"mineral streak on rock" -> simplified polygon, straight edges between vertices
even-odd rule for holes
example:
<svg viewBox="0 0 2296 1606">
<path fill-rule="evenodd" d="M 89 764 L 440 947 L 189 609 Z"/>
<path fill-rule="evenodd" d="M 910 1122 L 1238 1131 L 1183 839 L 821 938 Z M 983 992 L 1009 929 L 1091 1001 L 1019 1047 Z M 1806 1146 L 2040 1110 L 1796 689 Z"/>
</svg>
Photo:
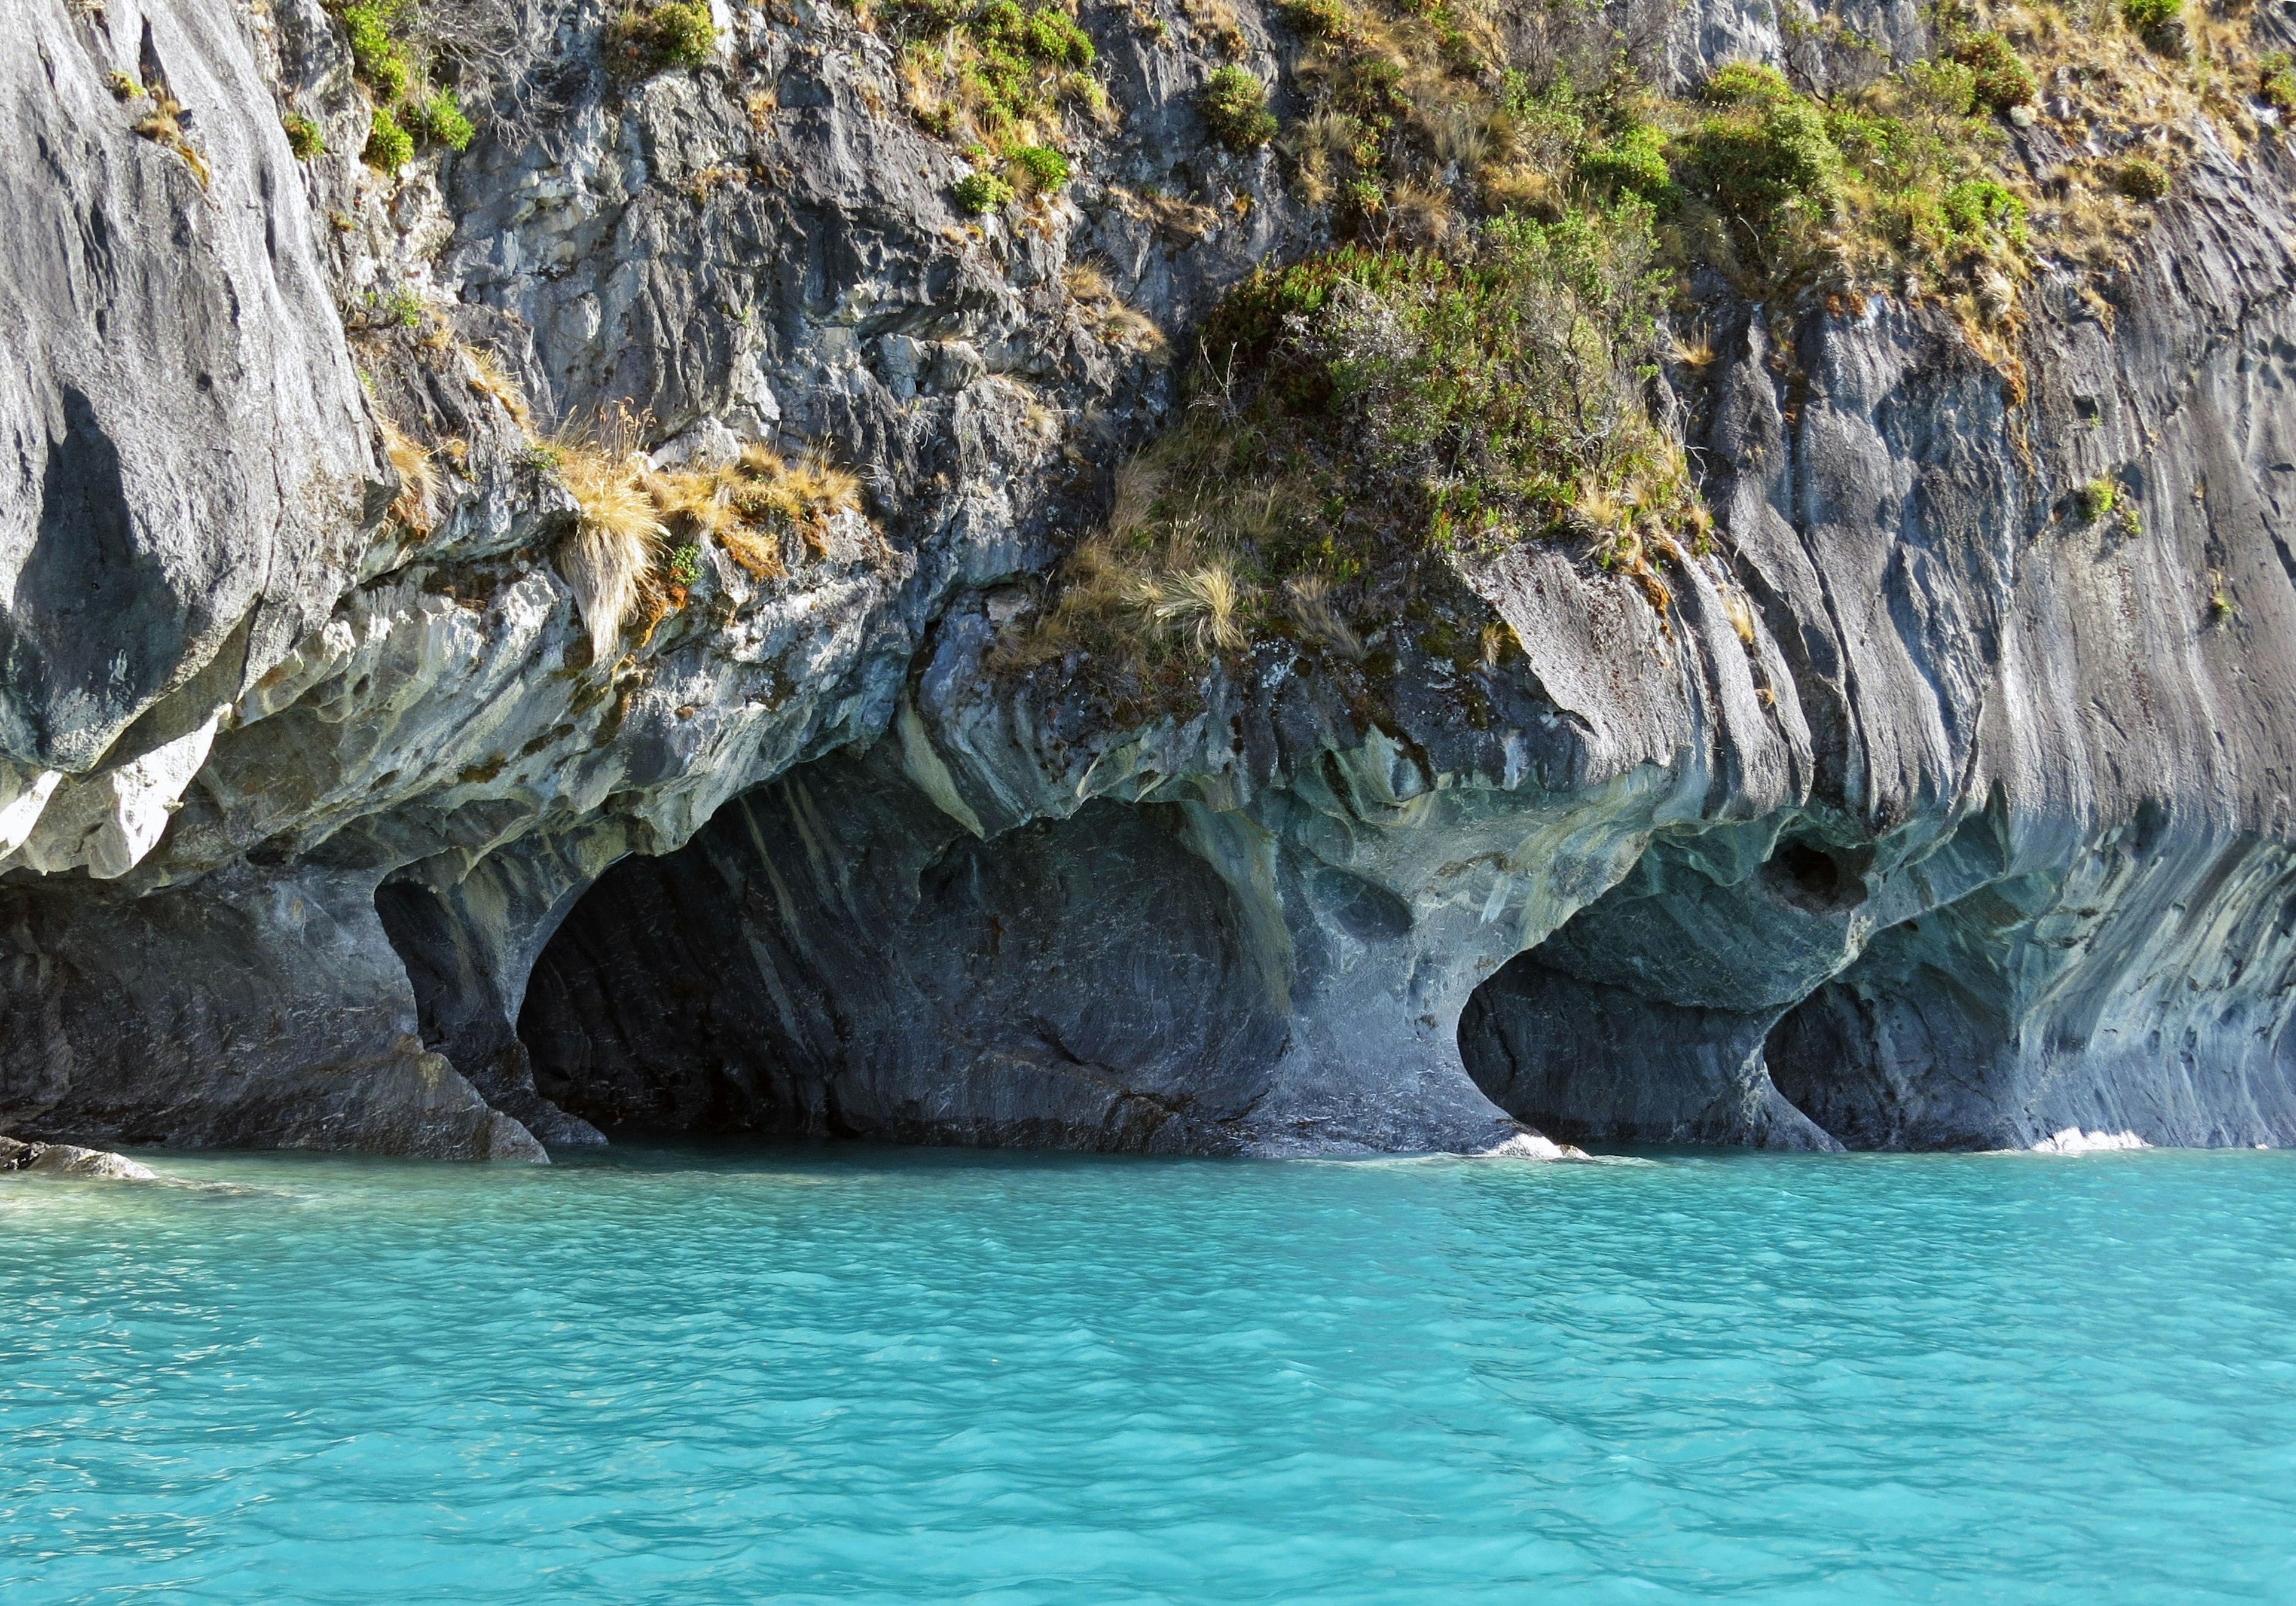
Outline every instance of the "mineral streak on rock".
<svg viewBox="0 0 2296 1606">
<path fill-rule="evenodd" d="M 725 10 L 710 64 L 632 78 L 598 66 L 594 30 L 459 156 L 432 145 L 398 176 L 364 167 L 370 101 L 318 0 L 0 0 L 0 1126 L 26 1135 L 534 1160 L 608 1124 L 1180 1152 L 1555 1154 L 1561 1142 L 1685 1141 L 1825 1149 L 2296 1143 L 2296 166 L 2284 135 L 2196 144 L 2106 298 L 2040 242 L 2007 363 L 1984 359 L 1950 308 L 1880 294 L 1798 315 L 1704 281 L 1713 361 L 1666 385 L 1719 542 L 1670 572 L 1668 608 L 1559 543 L 1460 562 L 1459 585 L 1521 647 L 1465 668 L 1398 633 L 1367 655 L 1258 641 L 1163 709 L 1112 710 L 1048 668 L 991 661 L 1075 533 L 1105 514 L 1108 468 L 1178 402 L 1165 356 L 1252 266 L 1324 242 L 1275 154 L 1213 142 L 1193 107 L 1223 46 L 1152 41 L 1117 6 L 1080 9 L 1116 115 L 1066 188 L 1005 217 L 957 212 L 958 153 L 904 113 L 894 47 L 840 12 Z M 826 450 L 863 479 L 864 503 L 788 529 L 772 563 L 703 537 L 609 657 L 596 654 L 563 555 L 581 514 L 543 429 L 606 416 L 617 474 L 731 473 L 745 447 Z M 1767 6 L 1710 0 L 1664 36 L 1673 73 L 1790 53 Z M 1274 82 L 1290 26 L 1242 4 L 1239 40 Z M 2013 135 L 2035 173 L 2075 158 L 2044 119 Z M 299 163 L 281 112 L 308 119 L 326 151 Z M 2082 517 L 2080 488 L 2104 479 L 2128 512 Z M 1874 34 L 1902 61 L 1930 46 L 1912 22 Z M 161 94 L 181 109 L 167 138 L 136 130 Z"/>
</svg>

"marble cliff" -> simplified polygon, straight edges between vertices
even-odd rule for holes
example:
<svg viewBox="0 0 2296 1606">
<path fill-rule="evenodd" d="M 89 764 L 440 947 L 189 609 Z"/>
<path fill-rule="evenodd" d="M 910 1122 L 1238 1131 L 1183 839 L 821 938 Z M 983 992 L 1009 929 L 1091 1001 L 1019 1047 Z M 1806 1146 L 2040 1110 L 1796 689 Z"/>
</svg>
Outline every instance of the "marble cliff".
<svg viewBox="0 0 2296 1606">
<path fill-rule="evenodd" d="M 584 4 L 422 10 L 475 126 L 387 149 L 371 40 L 317 0 L 0 0 L 0 1129 L 24 1138 L 535 1159 L 612 1125 L 1191 1152 L 1554 1151 L 1554 1142 L 1681 1141 L 1816 1148 L 2018 1147 L 2070 1125 L 2190 1145 L 2296 1142 L 2296 172 L 2269 75 L 2296 31 L 2279 5 L 2190 13 L 2150 56 L 2216 87 L 2126 127 L 2095 111 L 2097 70 L 2038 66 L 2036 94 L 1988 119 L 1997 162 L 2035 210 L 2013 274 L 1774 287 L 1686 258 L 1670 274 L 1634 402 L 1679 449 L 1702 534 L 1660 567 L 1553 532 L 1438 553 L 1423 594 L 1342 577 L 1285 627 L 1151 643 L 1152 694 L 1111 693 L 1090 648 L 1045 635 L 1083 538 L 1110 520 L 1124 465 L 1235 378 L 1196 333 L 1253 270 L 1406 228 L 1406 197 L 1331 199 L 1303 143 L 1335 37 L 1387 39 L 1378 8 L 1082 0 L 1060 37 L 1072 98 L 1037 115 L 1065 163 L 1033 196 L 965 186 L 999 160 L 933 93 L 905 13 L 814 3 L 714 6 L 689 38 Z M 1485 53 L 1456 78 L 1497 98 L 1594 28 L 1651 96 L 1687 102 L 1719 68 L 1766 64 L 1808 95 L 1943 55 L 1938 17 L 1906 4 L 1695 3 L 1459 14 Z M 652 486 L 660 554 L 644 576 L 601 571 L 595 498 Z M 2064 173 L 2122 160 L 2136 174 L 2076 253 Z M 1277 135 L 1217 121 L 1235 68 L 1267 86 Z M 785 510 L 767 554 L 726 510 L 753 493 Z M 1431 172 L 1496 162 L 1480 123 Z M 716 484 L 718 513 L 668 517 L 681 487 Z"/>
</svg>

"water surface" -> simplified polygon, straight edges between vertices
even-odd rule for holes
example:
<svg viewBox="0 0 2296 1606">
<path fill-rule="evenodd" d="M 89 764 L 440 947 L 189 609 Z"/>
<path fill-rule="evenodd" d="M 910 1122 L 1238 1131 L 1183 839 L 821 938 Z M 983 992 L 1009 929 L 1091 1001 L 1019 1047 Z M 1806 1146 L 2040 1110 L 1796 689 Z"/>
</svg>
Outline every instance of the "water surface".
<svg viewBox="0 0 2296 1606">
<path fill-rule="evenodd" d="M 1271 1165 L 842 1149 L 616 1150 L 544 1170 L 286 1157 L 149 1157 L 184 1188 L 0 1177 L 0 1596 L 10 1602 L 2296 1602 L 2296 1158 L 2276 1153 L 1890 1158 L 1713 1154 L 1603 1168 L 1461 1161 Z"/>
</svg>

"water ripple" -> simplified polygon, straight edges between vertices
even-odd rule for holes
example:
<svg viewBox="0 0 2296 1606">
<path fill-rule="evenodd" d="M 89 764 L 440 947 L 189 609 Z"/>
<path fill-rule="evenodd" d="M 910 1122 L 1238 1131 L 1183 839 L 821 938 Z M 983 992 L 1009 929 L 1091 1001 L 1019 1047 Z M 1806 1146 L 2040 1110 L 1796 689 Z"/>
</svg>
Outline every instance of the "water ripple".
<svg viewBox="0 0 2296 1606">
<path fill-rule="evenodd" d="M 1924 1157 L 1666 1156 L 1636 1166 L 1296 1165 L 843 1150 L 641 1151 L 530 1171 L 292 1157 L 160 1158 L 191 1189 L 0 1177 L 0 1585 L 13 1602 L 2177 1602 L 2296 1599 L 2296 1161 L 2278 1154 Z"/>
</svg>

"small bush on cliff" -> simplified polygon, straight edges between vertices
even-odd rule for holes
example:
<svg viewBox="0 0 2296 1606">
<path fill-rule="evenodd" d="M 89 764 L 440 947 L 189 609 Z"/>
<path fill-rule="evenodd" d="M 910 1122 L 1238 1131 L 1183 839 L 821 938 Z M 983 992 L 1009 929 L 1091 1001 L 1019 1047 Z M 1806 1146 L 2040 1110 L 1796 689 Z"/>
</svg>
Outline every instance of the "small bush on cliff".
<svg viewBox="0 0 2296 1606">
<path fill-rule="evenodd" d="M 412 8 L 405 0 L 367 0 L 344 9 L 342 19 L 357 76 L 368 85 L 380 102 L 387 104 L 405 94 L 413 80 L 413 67 L 393 28 L 401 25 Z"/>
<path fill-rule="evenodd" d="M 1078 105 L 1096 122 L 1111 115 L 1105 95 L 1089 71 L 1096 58 L 1092 42 L 1066 11 L 1050 4 L 1030 10 L 1007 0 L 976 5 L 963 0 L 898 0 L 887 12 L 892 25 L 906 40 L 900 62 L 906 99 L 912 114 L 933 133 L 964 141 L 989 143 L 1000 150 L 1037 145 L 1063 105 Z"/>
<path fill-rule="evenodd" d="M 2118 486 L 2111 478 L 2100 477 L 2088 481 L 2079 494 L 2078 509 L 2080 519 L 2085 523 L 2095 523 L 2107 517 L 2113 510 L 2117 500 Z"/>
<path fill-rule="evenodd" d="M 2168 54 L 2184 54 L 2187 36 L 2183 18 L 2184 0 L 2123 0 L 2121 10 L 2123 20 L 2152 49 Z"/>
<path fill-rule="evenodd" d="M 1735 62 L 1720 70 L 1708 81 L 1702 97 L 1711 109 L 1687 133 L 1683 143 L 1686 184 L 1757 241 L 1772 242 L 1797 224 L 1831 224 L 1841 209 L 1844 197 L 1843 158 L 1828 133 L 1824 115 L 1816 103 L 1794 92 L 1775 69 Z"/>
<path fill-rule="evenodd" d="M 374 112 L 369 138 L 362 152 L 363 160 L 370 166 L 383 173 L 394 173 L 413 159 L 414 139 L 400 125 L 387 107 L 377 107 Z"/>
<path fill-rule="evenodd" d="M 1197 105 L 1214 137 L 1234 151 L 1249 151 L 1268 143 L 1277 131 L 1277 121 L 1267 107 L 1266 87 L 1255 75 L 1242 68 L 1232 65 L 1215 70 L 1198 97 Z"/>
<path fill-rule="evenodd" d="M 625 77 L 639 77 L 672 69 L 696 69 L 707 64 L 716 44 L 716 30 L 704 0 L 663 0 L 652 6 L 623 10 L 607 27 L 603 50 L 608 66 Z"/>
<path fill-rule="evenodd" d="M 2284 115 L 2296 113 L 2296 66 L 2288 52 L 2275 51 L 2259 59 L 2258 74 L 2258 98 Z"/>
<path fill-rule="evenodd" d="M 467 148 L 475 135 L 474 127 L 463 111 L 453 91 L 441 88 L 430 95 L 410 101 L 406 108 L 408 132 L 443 144 L 459 152 Z"/>
<path fill-rule="evenodd" d="M 326 149 L 324 135 L 318 125 L 308 117 L 291 113 L 282 119 L 282 127 L 291 152 L 299 160 L 309 161 L 324 153 Z"/>
<path fill-rule="evenodd" d="M 2161 165 L 2148 159 L 2140 157 L 2131 159 L 2121 164 L 2114 176 L 2114 185 L 2122 194 L 2141 201 L 2157 201 L 2168 194 L 2171 186 L 2170 176 Z"/>
<path fill-rule="evenodd" d="M 1054 192 L 1065 184 L 1070 175 L 1070 165 L 1062 154 L 1050 148 L 1031 146 L 1016 149 L 1011 156 L 1012 166 L 1032 191 Z"/>
<path fill-rule="evenodd" d="M 982 216 L 1000 211 L 1013 201 L 1016 192 L 1010 183 L 994 173 L 980 171 L 966 176 L 957 181 L 953 189 L 954 197 L 960 209 L 970 215 Z"/>
<path fill-rule="evenodd" d="M 2011 44 L 1998 33 L 1988 32 L 1967 37 L 1956 43 L 1951 53 L 1955 62 L 1972 70 L 1974 102 L 1979 105 L 2004 113 L 2014 107 L 2033 102 L 2038 88 L 2032 74 Z"/>
<path fill-rule="evenodd" d="M 1150 674 L 1155 643 L 1199 659 L 1275 632 L 1353 660 L 1368 651 L 1351 615 L 1390 608 L 1405 576 L 1531 542 L 1554 541 L 1629 576 L 1660 609 L 1669 597 L 1658 566 L 1698 545 L 1701 529 L 1681 450 L 1650 418 L 1638 375 L 1655 356 L 1652 209 L 1630 198 L 1546 222 L 1521 217 L 1494 220 L 1443 251 L 1349 244 L 1252 275 L 1226 298 L 1206 326 L 1185 422 L 1124 467 L 1106 529 L 1071 555 L 1054 610 L 1009 661 L 1029 663 L 1082 643 Z M 1460 652 L 1480 662 L 1480 637 L 1461 639 Z"/>
</svg>

